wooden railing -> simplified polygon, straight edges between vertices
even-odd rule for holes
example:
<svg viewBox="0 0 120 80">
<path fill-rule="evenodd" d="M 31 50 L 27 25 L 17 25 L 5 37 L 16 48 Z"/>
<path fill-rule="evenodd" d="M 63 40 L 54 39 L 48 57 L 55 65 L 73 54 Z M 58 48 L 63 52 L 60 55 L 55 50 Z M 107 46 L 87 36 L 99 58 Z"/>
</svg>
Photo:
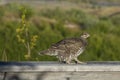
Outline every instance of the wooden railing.
<svg viewBox="0 0 120 80">
<path fill-rule="evenodd" d="M 112 62 L 108 61 L 110 62 L 88 62 L 84 64 L 65 64 L 57 62 L 0 62 L 0 80 L 120 80 L 120 62 Z"/>
</svg>

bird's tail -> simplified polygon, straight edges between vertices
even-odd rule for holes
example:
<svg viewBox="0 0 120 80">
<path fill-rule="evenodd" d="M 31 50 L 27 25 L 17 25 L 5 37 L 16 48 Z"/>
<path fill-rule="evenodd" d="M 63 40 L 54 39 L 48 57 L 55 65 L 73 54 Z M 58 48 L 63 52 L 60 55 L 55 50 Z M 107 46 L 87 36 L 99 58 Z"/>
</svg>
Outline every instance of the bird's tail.
<svg viewBox="0 0 120 80">
<path fill-rule="evenodd" d="M 37 53 L 40 55 L 45 55 L 48 51 L 47 50 L 44 50 Z"/>
<path fill-rule="evenodd" d="M 50 54 L 49 50 L 44 50 L 37 53 L 40 55 L 49 55 Z"/>
<path fill-rule="evenodd" d="M 54 56 L 58 55 L 58 54 L 55 50 L 49 49 L 41 51 L 37 54 L 41 55 L 45 55 Z"/>
</svg>

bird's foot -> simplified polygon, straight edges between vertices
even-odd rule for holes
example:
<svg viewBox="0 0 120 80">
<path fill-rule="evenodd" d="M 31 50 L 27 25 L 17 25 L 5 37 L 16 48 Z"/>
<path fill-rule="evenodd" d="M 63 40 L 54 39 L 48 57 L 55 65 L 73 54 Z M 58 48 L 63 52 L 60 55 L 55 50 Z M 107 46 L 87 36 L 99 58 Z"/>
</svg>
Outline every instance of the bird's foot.
<svg viewBox="0 0 120 80">
<path fill-rule="evenodd" d="M 66 64 L 76 64 L 70 61 L 66 61 Z"/>
<path fill-rule="evenodd" d="M 66 63 L 66 61 L 59 61 L 62 63 Z"/>
<path fill-rule="evenodd" d="M 60 63 L 67 64 L 72 64 L 68 61 L 60 61 Z"/>
<path fill-rule="evenodd" d="M 76 59 L 74 59 L 76 64 L 87 64 L 84 62 L 79 61 L 76 57 Z"/>
<path fill-rule="evenodd" d="M 66 64 L 72 64 L 68 61 L 66 61 Z"/>
<path fill-rule="evenodd" d="M 77 61 L 74 62 L 77 64 L 87 64 L 85 62 Z"/>
</svg>

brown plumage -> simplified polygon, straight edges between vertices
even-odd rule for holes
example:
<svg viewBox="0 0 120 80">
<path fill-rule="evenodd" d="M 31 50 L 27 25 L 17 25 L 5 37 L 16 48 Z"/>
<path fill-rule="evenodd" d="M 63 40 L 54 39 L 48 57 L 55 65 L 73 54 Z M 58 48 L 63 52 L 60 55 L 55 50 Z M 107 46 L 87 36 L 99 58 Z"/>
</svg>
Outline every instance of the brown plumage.
<svg viewBox="0 0 120 80">
<path fill-rule="evenodd" d="M 64 39 L 60 41 L 53 45 L 48 49 L 40 52 L 40 54 L 48 55 L 52 56 L 56 56 L 59 60 L 61 62 L 66 62 L 67 64 L 71 64 L 69 63 L 73 60 L 77 63 L 83 63 L 81 62 L 76 58 L 85 50 L 86 45 L 87 47 L 87 43 L 86 39 L 90 36 L 88 33 L 84 33 L 78 38 L 72 38 Z"/>
</svg>

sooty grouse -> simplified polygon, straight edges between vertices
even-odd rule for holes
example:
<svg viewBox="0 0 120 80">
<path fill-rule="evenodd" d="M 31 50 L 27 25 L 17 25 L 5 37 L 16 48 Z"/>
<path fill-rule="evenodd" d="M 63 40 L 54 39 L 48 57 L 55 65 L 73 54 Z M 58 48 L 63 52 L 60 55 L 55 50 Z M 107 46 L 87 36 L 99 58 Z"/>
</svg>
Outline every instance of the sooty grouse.
<svg viewBox="0 0 120 80">
<path fill-rule="evenodd" d="M 88 33 L 84 33 L 78 38 L 72 38 L 64 39 L 60 41 L 53 45 L 48 49 L 40 52 L 39 54 L 49 55 L 52 56 L 56 56 L 59 60 L 60 62 L 64 62 L 68 64 L 70 64 L 73 59 L 76 63 L 83 63 L 76 58 L 84 51 L 87 44 L 86 38 L 87 39 L 90 35 Z"/>
</svg>

